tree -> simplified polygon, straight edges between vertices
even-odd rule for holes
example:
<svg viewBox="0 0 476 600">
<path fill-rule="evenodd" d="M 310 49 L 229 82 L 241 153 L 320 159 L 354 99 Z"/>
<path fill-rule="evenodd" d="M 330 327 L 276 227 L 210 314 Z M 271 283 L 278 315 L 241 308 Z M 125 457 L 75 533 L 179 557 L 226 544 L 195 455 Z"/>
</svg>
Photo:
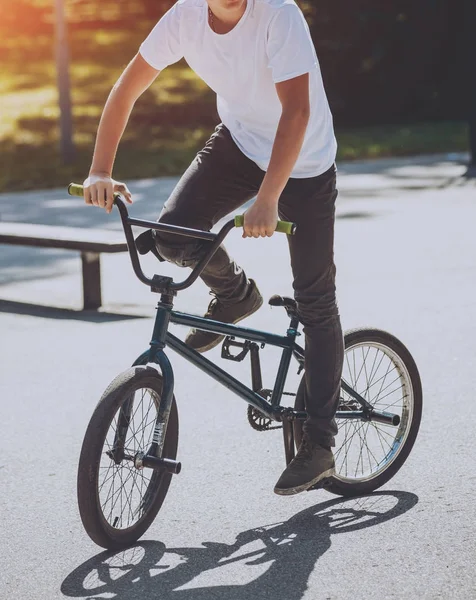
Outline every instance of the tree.
<svg viewBox="0 0 476 600">
<path fill-rule="evenodd" d="M 439 68 L 446 51 L 448 40 L 448 17 L 450 10 L 450 0 L 386 0 L 321 0 L 317 3 L 302 2 L 303 10 L 307 13 L 333 111 L 339 123 L 358 124 L 377 123 L 421 118 L 436 112 L 434 105 L 438 100 L 437 90 L 440 76 Z"/>
<path fill-rule="evenodd" d="M 62 160 L 66 164 L 73 162 L 75 151 L 73 140 L 72 127 L 72 114 L 70 94 L 69 63 L 69 49 L 68 45 L 66 21 L 64 7 L 64 0 L 55 0 L 56 34 L 56 59 L 59 103 L 60 111 L 60 152 Z"/>
</svg>

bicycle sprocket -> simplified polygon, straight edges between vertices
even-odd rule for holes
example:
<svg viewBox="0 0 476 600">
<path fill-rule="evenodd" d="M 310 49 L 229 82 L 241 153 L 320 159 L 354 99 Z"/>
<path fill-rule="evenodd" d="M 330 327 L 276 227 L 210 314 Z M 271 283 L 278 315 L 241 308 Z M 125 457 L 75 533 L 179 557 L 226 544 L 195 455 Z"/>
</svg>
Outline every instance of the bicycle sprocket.
<svg viewBox="0 0 476 600">
<path fill-rule="evenodd" d="M 247 413 L 248 417 L 248 421 L 252 428 L 258 431 L 268 431 L 273 429 L 277 429 L 281 427 L 280 425 L 273 425 L 273 420 L 265 416 L 262 412 L 250 405 L 249 404 Z"/>
</svg>

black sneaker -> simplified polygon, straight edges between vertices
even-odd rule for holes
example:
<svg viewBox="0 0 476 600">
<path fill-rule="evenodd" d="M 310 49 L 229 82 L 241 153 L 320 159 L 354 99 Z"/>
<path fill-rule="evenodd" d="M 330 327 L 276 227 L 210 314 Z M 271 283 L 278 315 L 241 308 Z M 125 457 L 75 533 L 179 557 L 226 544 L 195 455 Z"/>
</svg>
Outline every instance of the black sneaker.
<svg viewBox="0 0 476 600">
<path fill-rule="evenodd" d="M 304 434 L 300 447 L 295 457 L 287 467 L 276 484 L 274 492 L 279 495 L 291 495 L 299 493 L 308 489 L 323 480 L 335 474 L 335 461 L 331 450 L 311 441 L 308 436 Z"/>
<path fill-rule="evenodd" d="M 224 304 L 215 296 L 210 303 L 205 318 L 211 319 L 231 324 L 235 324 L 249 316 L 258 310 L 263 305 L 263 299 L 258 289 L 254 280 L 250 279 L 248 292 L 242 301 L 232 304 Z M 185 341 L 187 345 L 199 352 L 205 352 L 217 346 L 224 339 L 224 335 L 193 329 L 192 328 L 186 337 Z"/>
</svg>

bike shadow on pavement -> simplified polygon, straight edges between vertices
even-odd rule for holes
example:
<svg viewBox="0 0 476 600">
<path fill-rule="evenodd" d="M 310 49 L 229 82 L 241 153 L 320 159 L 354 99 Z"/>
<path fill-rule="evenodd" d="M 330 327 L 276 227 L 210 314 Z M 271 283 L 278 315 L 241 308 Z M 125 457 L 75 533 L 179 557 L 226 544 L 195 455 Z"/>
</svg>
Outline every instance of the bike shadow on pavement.
<svg viewBox="0 0 476 600">
<path fill-rule="evenodd" d="M 62 583 L 61 590 L 65 596 L 94 600 L 102 598 L 156 600 L 256 600 L 272 598 L 276 600 L 300 600 L 306 592 L 309 578 L 319 559 L 330 548 L 332 536 L 341 533 L 349 533 L 380 525 L 409 511 L 418 503 L 416 494 L 400 491 L 383 491 L 363 497 L 334 499 L 305 509 L 285 522 L 262 526 L 239 533 L 234 543 L 203 542 L 201 547 L 167 547 L 159 541 L 140 541 L 130 548 L 119 552 L 103 552 L 90 559 L 71 572 Z"/>
</svg>

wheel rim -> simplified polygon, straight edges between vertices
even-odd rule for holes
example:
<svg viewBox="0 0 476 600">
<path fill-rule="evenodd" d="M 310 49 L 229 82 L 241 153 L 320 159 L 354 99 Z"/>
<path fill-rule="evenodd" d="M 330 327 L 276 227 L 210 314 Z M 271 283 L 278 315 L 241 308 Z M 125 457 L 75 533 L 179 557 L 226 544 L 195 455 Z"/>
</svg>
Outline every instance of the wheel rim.
<svg viewBox="0 0 476 600">
<path fill-rule="evenodd" d="M 402 450 L 408 437 L 413 417 L 414 405 L 413 388 L 407 367 L 398 354 L 388 346 L 375 342 L 364 342 L 351 345 L 346 349 L 344 363 L 343 380 L 366 400 L 378 411 L 399 414 L 400 422 L 398 427 L 375 422 L 338 419 L 339 432 L 336 438 L 336 479 L 348 483 L 365 482 L 375 478 L 389 467 L 396 459 Z M 342 389 L 339 410 L 361 410 L 361 406 Z"/>
<path fill-rule="evenodd" d="M 117 465 L 113 458 L 118 446 L 115 446 L 116 434 L 121 417 L 121 410 L 130 402 L 130 420 L 125 437 L 124 452 L 126 456 L 135 457 L 139 452 L 148 453 L 152 440 L 160 398 L 157 392 L 148 388 L 141 388 L 132 393 L 119 407 L 110 424 L 101 453 L 98 475 L 98 484 L 97 489 L 99 505 L 104 519 L 111 528 L 122 530 L 137 525 L 146 514 L 157 493 L 162 472 L 136 468 L 133 461 L 124 459 Z"/>
</svg>

